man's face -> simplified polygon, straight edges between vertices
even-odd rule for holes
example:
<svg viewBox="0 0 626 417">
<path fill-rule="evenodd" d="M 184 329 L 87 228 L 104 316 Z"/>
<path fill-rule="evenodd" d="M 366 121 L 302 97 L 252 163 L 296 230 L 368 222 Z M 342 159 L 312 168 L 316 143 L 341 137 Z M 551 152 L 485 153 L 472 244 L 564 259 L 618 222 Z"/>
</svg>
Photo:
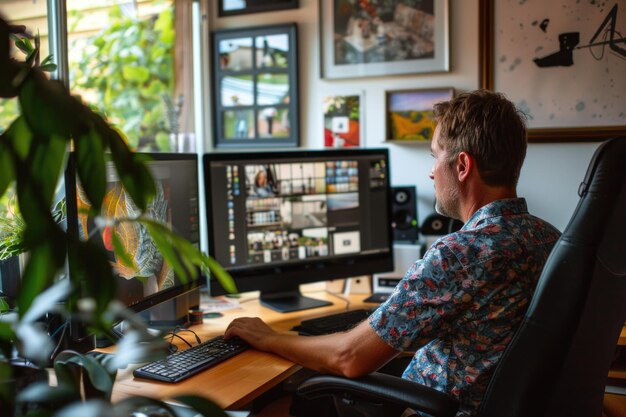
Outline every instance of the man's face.
<svg viewBox="0 0 626 417">
<path fill-rule="evenodd" d="M 434 136 L 431 143 L 431 154 L 434 159 L 433 167 L 429 176 L 434 182 L 436 204 L 435 209 L 439 214 L 453 218 L 460 219 L 459 200 L 459 184 L 454 174 L 453 167 L 449 165 L 447 157 L 448 157 L 447 151 L 439 144 L 439 126 L 434 131 Z"/>
</svg>

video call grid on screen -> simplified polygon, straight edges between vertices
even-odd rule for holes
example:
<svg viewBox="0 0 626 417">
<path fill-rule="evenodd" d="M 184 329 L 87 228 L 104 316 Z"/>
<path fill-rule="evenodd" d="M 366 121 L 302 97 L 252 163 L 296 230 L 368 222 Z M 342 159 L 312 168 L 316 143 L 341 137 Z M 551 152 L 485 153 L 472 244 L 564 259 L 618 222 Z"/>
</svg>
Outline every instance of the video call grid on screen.
<svg viewBox="0 0 626 417">
<path fill-rule="evenodd" d="M 123 223 L 113 226 L 108 225 L 99 230 L 95 230 L 94 217 L 88 216 L 86 210 L 90 205 L 78 183 L 77 195 L 79 234 L 82 238 L 86 237 L 107 249 L 116 277 L 117 285 L 117 298 L 130 307 L 147 298 L 177 287 L 184 284 L 175 276 L 172 267 L 165 263 L 154 242 L 144 227 L 137 223 Z M 152 160 L 147 163 L 155 182 L 157 192 L 155 198 L 149 204 L 143 215 L 150 218 L 170 225 L 174 231 L 199 248 L 199 217 L 197 174 L 197 160 L 193 159 L 182 160 Z M 102 216 L 106 218 L 132 218 L 140 214 L 139 210 L 124 190 L 112 163 L 108 161 L 106 168 L 107 191 L 104 199 Z M 122 243 L 126 251 L 133 258 L 134 266 L 129 266 L 115 257 L 112 239 L 114 232 Z"/>
<path fill-rule="evenodd" d="M 320 157 L 276 162 L 258 160 L 232 161 L 211 161 L 210 191 L 213 217 L 211 227 L 216 245 L 212 251 L 223 266 L 242 267 L 300 262 L 310 260 L 373 253 L 388 250 L 388 234 L 384 219 L 387 185 L 385 159 L 380 155 L 327 158 Z"/>
</svg>

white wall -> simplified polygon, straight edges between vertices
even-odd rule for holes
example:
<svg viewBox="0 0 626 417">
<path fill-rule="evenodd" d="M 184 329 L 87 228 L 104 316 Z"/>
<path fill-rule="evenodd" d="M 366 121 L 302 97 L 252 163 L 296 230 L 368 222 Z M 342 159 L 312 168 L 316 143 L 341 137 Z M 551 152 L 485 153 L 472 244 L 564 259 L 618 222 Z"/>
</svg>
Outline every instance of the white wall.
<svg viewBox="0 0 626 417">
<path fill-rule="evenodd" d="M 479 53 L 478 0 L 449 0 L 450 28 L 450 72 L 442 73 L 388 77 L 356 78 L 352 80 L 321 80 L 320 75 L 320 48 L 318 22 L 319 10 L 318 0 L 300 0 L 300 9 L 252 14 L 217 19 L 216 1 L 211 1 L 209 24 L 212 29 L 241 27 L 294 22 L 298 22 L 300 81 L 300 94 L 301 146 L 309 148 L 323 148 L 323 131 L 321 103 L 324 95 L 365 91 L 364 113 L 365 147 L 388 147 L 390 151 L 391 180 L 393 185 L 416 185 L 418 192 L 418 210 L 420 222 L 433 211 L 434 195 L 432 184 L 428 176 L 431 166 L 430 150 L 428 144 L 385 144 L 385 90 L 442 87 L 452 87 L 458 92 L 469 91 L 479 88 Z M 561 230 L 565 227 L 578 201 L 577 190 L 597 143 L 560 143 L 556 144 L 530 144 L 518 187 L 518 194 L 527 198 L 531 212 L 547 220 Z"/>
</svg>

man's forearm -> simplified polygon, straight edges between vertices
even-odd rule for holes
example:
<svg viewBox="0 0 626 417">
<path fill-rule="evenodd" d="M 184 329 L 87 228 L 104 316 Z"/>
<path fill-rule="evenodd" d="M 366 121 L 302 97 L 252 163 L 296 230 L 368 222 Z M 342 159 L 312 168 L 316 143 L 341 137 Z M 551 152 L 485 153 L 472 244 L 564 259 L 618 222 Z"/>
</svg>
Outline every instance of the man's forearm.
<svg viewBox="0 0 626 417">
<path fill-rule="evenodd" d="M 226 332 L 226 337 L 239 336 L 258 349 L 274 353 L 308 368 L 322 372 L 352 377 L 358 377 L 369 373 L 379 368 L 399 353 L 383 341 L 366 321 L 348 332 L 322 336 L 297 336 L 292 334 L 278 333 L 271 329 L 268 325 L 258 318 L 243 318 L 232 321 Z"/>
</svg>

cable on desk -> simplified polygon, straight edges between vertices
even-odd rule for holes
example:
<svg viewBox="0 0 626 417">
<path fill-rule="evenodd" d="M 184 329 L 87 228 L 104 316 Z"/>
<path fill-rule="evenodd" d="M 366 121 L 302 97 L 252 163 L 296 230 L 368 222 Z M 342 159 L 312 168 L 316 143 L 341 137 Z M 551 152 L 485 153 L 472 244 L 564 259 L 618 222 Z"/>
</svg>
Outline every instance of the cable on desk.
<svg viewBox="0 0 626 417">
<path fill-rule="evenodd" d="M 66 331 L 69 326 L 69 321 L 66 320 L 66 321 L 59 326 L 51 335 L 50 338 L 54 340 L 54 336 L 56 336 L 57 335 L 59 331 L 61 331 L 61 335 L 60 335 L 57 343 L 50 355 L 49 359 L 52 361 L 55 358 L 59 351 L 61 347 L 65 337 Z"/>
<path fill-rule="evenodd" d="M 170 352 L 175 352 L 178 348 L 173 342 L 174 338 L 177 338 L 184 342 L 190 349 L 193 345 L 182 336 L 177 333 L 188 332 L 193 334 L 198 345 L 201 343 L 201 338 L 192 330 L 184 328 L 178 326 L 168 333 L 170 337 L 169 342 L 169 348 Z"/>
<path fill-rule="evenodd" d="M 192 330 L 178 326 L 173 330 L 174 335 L 175 334 L 182 332 L 189 332 L 193 334 L 197 343 L 197 344 L 201 344 L 201 338 Z"/>
</svg>

